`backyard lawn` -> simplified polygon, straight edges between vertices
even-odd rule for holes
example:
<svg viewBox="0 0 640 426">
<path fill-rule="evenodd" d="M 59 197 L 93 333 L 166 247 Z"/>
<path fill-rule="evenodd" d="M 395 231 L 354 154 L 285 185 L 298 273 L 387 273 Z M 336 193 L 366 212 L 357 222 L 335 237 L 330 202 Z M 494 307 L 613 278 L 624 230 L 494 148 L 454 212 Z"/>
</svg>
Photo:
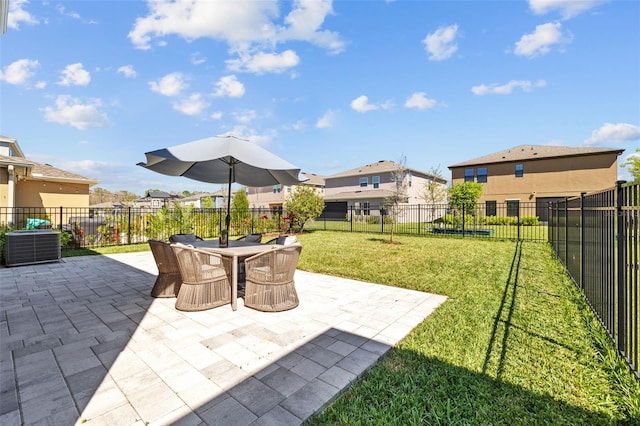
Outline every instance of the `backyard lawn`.
<svg viewBox="0 0 640 426">
<path fill-rule="evenodd" d="M 398 425 L 421 424 L 462 425 L 596 425 L 618 424 L 640 425 L 640 386 L 615 352 L 606 335 L 547 244 L 475 238 L 438 238 L 396 235 L 393 241 L 401 244 L 388 244 L 388 235 L 316 231 L 297 236 L 303 247 L 299 269 L 446 295 L 449 299 L 393 349 L 346 392 L 320 413 L 308 420 L 311 425 Z M 149 249 L 145 243 L 129 249 Z"/>
<path fill-rule="evenodd" d="M 541 424 L 640 424 L 640 387 L 613 351 L 604 333 L 547 244 L 497 241 L 396 236 L 399 245 L 386 244 L 380 235 L 326 232 L 315 232 L 298 237 L 304 246 L 300 269 L 447 295 L 450 299 L 410 334 L 375 367 L 324 411 L 310 420 L 309 424 L 369 424 Z"/>
</svg>

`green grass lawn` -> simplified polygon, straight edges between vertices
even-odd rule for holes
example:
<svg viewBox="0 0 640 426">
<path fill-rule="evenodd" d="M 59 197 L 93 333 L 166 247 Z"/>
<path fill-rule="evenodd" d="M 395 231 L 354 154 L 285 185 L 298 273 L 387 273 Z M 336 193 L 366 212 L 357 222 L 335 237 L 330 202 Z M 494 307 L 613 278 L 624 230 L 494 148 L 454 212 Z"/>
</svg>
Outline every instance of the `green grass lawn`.
<svg viewBox="0 0 640 426">
<path fill-rule="evenodd" d="M 396 236 L 399 245 L 386 244 L 380 235 L 327 232 L 315 232 L 298 237 L 304 247 L 299 267 L 306 270 L 446 295 L 449 299 L 384 357 L 382 361 L 324 411 L 310 420 L 308 424 L 380 425 L 385 424 L 490 424 L 494 425 L 537 424 L 640 424 L 640 387 L 617 356 L 582 298 L 546 244 L 497 241 Z"/>
<path fill-rule="evenodd" d="M 298 236 L 303 248 L 299 269 L 446 295 L 448 300 L 416 328 L 346 392 L 307 423 L 314 425 L 406 425 L 413 424 L 470 425 L 574 425 L 640 424 L 640 386 L 615 352 L 606 335 L 547 244 L 468 238 L 428 238 L 416 236 L 394 236 L 395 244 L 387 244 L 388 235 L 317 231 Z M 145 244 L 132 248 L 149 249 Z"/>
</svg>

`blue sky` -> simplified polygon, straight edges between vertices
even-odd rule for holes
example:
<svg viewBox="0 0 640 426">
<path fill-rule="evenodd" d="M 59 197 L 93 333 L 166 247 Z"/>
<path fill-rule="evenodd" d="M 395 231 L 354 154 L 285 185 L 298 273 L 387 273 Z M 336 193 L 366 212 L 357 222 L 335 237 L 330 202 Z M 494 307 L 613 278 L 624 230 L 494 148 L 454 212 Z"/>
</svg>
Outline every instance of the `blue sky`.
<svg viewBox="0 0 640 426">
<path fill-rule="evenodd" d="M 28 158 L 99 180 L 99 186 L 111 191 L 126 190 L 142 195 L 146 189 L 216 191 L 220 186 L 160 175 L 137 166 L 145 152 L 215 135 L 231 134 L 257 143 L 307 172 L 328 175 L 381 160 L 399 161 L 405 155 L 407 166 L 426 172 L 437 166 L 450 178 L 447 166 L 522 144 L 607 147 L 625 149 L 619 164 L 640 146 L 640 1 L 546 0 L 514 1 L 195 1 L 43 1 L 9 0 L 8 29 L 0 38 L 0 134 L 17 139 Z"/>
</svg>

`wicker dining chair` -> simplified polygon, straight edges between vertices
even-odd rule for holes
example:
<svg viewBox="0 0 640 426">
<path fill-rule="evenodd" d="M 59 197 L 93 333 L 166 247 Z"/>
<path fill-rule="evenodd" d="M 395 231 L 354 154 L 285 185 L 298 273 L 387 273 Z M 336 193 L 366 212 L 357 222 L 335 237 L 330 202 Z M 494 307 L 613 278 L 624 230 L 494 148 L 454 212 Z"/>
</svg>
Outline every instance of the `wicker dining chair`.
<svg viewBox="0 0 640 426">
<path fill-rule="evenodd" d="M 172 244 L 171 247 L 175 253 L 182 276 L 182 283 L 176 299 L 176 309 L 184 311 L 198 311 L 210 309 L 227 304 L 231 302 L 231 282 L 221 255 L 180 244 Z"/>
<path fill-rule="evenodd" d="M 261 311 L 270 312 L 277 312 L 292 309 L 299 305 L 299 301 L 295 286 L 294 275 L 302 248 L 301 244 L 292 244 L 272 249 L 267 252 L 261 253 L 245 259 L 246 280 L 244 302 L 245 306 Z"/>
<path fill-rule="evenodd" d="M 169 242 L 172 243 L 178 243 L 189 244 L 193 243 L 197 241 L 203 241 L 203 238 L 202 238 L 198 236 L 193 233 L 181 233 L 177 234 L 174 234 L 169 237 Z"/>
<path fill-rule="evenodd" d="M 151 296 L 158 298 L 167 298 L 176 297 L 180 288 L 182 281 L 181 273 L 178 266 L 178 262 L 174 252 L 168 243 L 160 240 L 150 239 L 148 241 L 158 269 L 158 275 L 151 291 Z"/>
<path fill-rule="evenodd" d="M 241 237 L 237 239 L 238 241 L 255 242 L 260 243 L 262 239 L 262 234 L 260 233 L 251 233 L 253 234 L 248 234 Z"/>
</svg>

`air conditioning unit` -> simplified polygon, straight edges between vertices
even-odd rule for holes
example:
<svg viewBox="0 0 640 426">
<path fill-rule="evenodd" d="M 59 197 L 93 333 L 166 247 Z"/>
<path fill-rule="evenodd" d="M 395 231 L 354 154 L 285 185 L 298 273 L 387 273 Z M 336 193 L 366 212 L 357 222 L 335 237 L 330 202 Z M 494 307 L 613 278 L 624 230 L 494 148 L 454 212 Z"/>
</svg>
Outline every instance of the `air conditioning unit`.
<svg viewBox="0 0 640 426">
<path fill-rule="evenodd" d="M 5 260 L 6 266 L 16 266 L 59 261 L 61 257 L 60 235 L 58 232 L 49 230 L 22 230 L 20 231 L 15 231 L 5 234 Z"/>
</svg>

